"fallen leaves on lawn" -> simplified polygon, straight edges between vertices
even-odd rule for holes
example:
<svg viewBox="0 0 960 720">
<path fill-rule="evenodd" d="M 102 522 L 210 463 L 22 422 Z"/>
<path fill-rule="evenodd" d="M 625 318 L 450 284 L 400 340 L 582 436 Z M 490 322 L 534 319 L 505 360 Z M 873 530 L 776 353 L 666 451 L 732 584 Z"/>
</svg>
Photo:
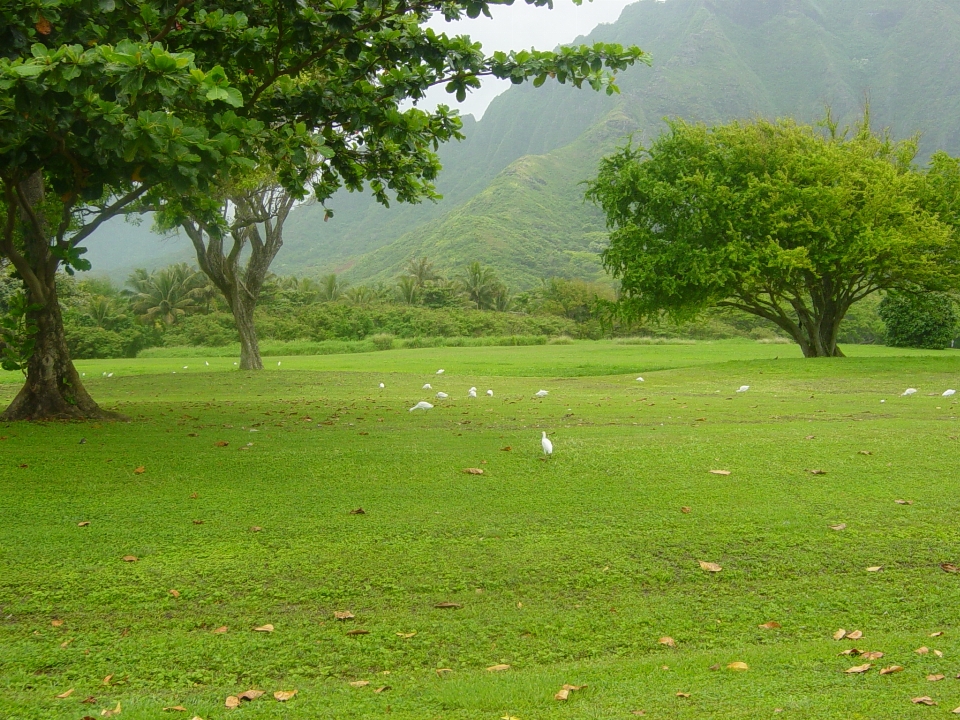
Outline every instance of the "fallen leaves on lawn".
<svg viewBox="0 0 960 720">
<path fill-rule="evenodd" d="M 645 716 L 646 714 L 644 710 L 634 710 L 630 713 L 636 716 Z"/>
<path fill-rule="evenodd" d="M 930 634 L 929 637 L 939 637 L 943 635 L 943 631 L 937 631 Z"/>
<path fill-rule="evenodd" d="M 136 562 L 138 561 L 138 557 L 131 555 L 126 555 L 121 559 L 125 562 Z"/>
<path fill-rule="evenodd" d="M 121 714 L 122 710 L 121 708 L 121 704 L 118 700 L 116 707 L 112 709 L 105 709 L 101 711 L 101 716 L 106 717 L 110 717 Z"/>
<path fill-rule="evenodd" d="M 353 681 L 349 683 L 352 687 L 359 688 L 367 686 L 370 684 L 370 681 L 364 680 L 358 681 Z"/>
<path fill-rule="evenodd" d="M 442 677 L 446 674 L 454 672 L 452 668 L 438 668 L 434 670 L 438 676 L 438 677 Z"/>
<path fill-rule="evenodd" d="M 228 627 L 226 626 L 222 626 L 217 628 L 212 631 L 213 634 L 222 634 L 227 632 L 228 631 Z"/>
<path fill-rule="evenodd" d="M 782 625 L 775 621 L 771 621 L 757 626 L 761 629 L 778 629 L 782 627 Z"/>
<path fill-rule="evenodd" d="M 866 568 L 867 573 L 868 572 L 878 572 L 882 570 L 883 566 L 873 566 Z"/>
<path fill-rule="evenodd" d="M 866 672 L 873 666 L 869 663 L 861 665 L 852 667 L 844 671 L 847 674 L 861 674 Z"/>
<path fill-rule="evenodd" d="M 138 474 L 139 475 L 145 473 L 145 466 L 139 466 L 133 470 L 134 474 Z"/>
<path fill-rule="evenodd" d="M 896 673 L 903 671 L 905 667 L 898 665 L 894 665 L 881 669 L 879 674 L 884 675 Z"/>
<path fill-rule="evenodd" d="M 687 506 L 683 506 L 682 508 L 681 506 L 681 512 L 685 514 L 687 514 L 691 513 L 691 508 Z"/>
<path fill-rule="evenodd" d="M 924 696 L 920 697 L 916 697 L 911 699 L 912 704 L 917 704 L 929 706 L 934 706 L 938 704 L 932 699 L 928 696 Z"/>
<path fill-rule="evenodd" d="M 78 523 L 78 527 L 86 527 L 90 525 L 90 521 L 83 521 Z"/>
<path fill-rule="evenodd" d="M 578 691 L 586 687 L 586 685 L 579 686 L 567 684 L 563 684 L 562 689 L 555 694 L 554 699 L 560 701 L 567 701 L 571 692 Z"/>
<path fill-rule="evenodd" d="M 199 498 L 198 493 L 194 492 L 189 497 L 189 498 L 195 500 Z"/>
<path fill-rule="evenodd" d="M 252 526 L 250 529 L 251 532 L 256 533 L 261 532 L 263 528 L 259 526 Z"/>
<path fill-rule="evenodd" d="M 659 644 L 673 648 L 677 647 L 676 646 L 676 642 L 672 637 L 668 636 L 663 636 L 658 641 Z"/>
<path fill-rule="evenodd" d="M 834 640 L 841 640 L 845 638 L 847 633 L 846 630 L 841 628 L 836 631 L 832 636 Z"/>
<path fill-rule="evenodd" d="M 856 648 L 849 648 L 849 649 L 842 651 L 838 654 L 842 656 L 857 656 L 862 655 L 864 651 Z"/>
<path fill-rule="evenodd" d="M 862 631 L 857 630 L 846 634 L 846 639 L 855 640 L 862 639 L 863 635 Z"/>
<path fill-rule="evenodd" d="M 829 526 L 831 530 L 840 531 L 846 529 L 847 525 L 844 523 L 839 523 L 841 524 L 833 525 Z"/>
<path fill-rule="evenodd" d="M 357 636 L 369 634 L 369 631 L 365 629 L 354 629 L 347 632 L 346 631 L 346 635 L 351 636 Z"/>
<path fill-rule="evenodd" d="M 940 566 L 943 571 L 950 573 L 956 573 L 960 572 L 960 567 L 954 564 L 950 563 L 942 563 Z"/>
<path fill-rule="evenodd" d="M 225 447 L 229 445 L 228 441 L 219 440 L 213 444 L 217 447 Z"/>
<path fill-rule="evenodd" d="M 924 655 L 930 653 L 929 649 L 925 646 L 922 646 L 914 651 L 917 654 Z"/>
<path fill-rule="evenodd" d="M 253 628 L 255 632 L 263 632 L 270 633 L 274 632 L 274 626 L 271 624 L 267 624 Z"/>
<path fill-rule="evenodd" d="M 441 602 L 434 605 L 435 608 L 442 609 L 458 609 L 462 607 L 462 605 L 458 603 L 452 602 Z"/>
<path fill-rule="evenodd" d="M 75 689 L 72 688 L 57 695 L 56 696 L 57 699 L 66 699 L 74 693 Z"/>
<path fill-rule="evenodd" d="M 676 694 L 676 697 L 681 698 L 689 698 L 692 694 L 678 691 Z"/>
<path fill-rule="evenodd" d="M 942 658 L 943 657 L 943 653 L 939 650 L 934 649 L 933 652 L 938 658 Z"/>
<path fill-rule="evenodd" d="M 349 511 L 349 514 L 354 515 L 361 515 L 366 514 L 362 507 L 357 508 Z"/>
<path fill-rule="evenodd" d="M 718 564 L 711 562 L 699 561 L 699 565 L 703 570 L 714 573 L 722 571 L 722 567 Z"/>
<path fill-rule="evenodd" d="M 500 449 L 500 450 L 505 452 L 509 452 L 512 451 L 512 446 L 506 446 Z"/>
<path fill-rule="evenodd" d="M 180 593 L 178 590 L 174 589 L 170 589 L 169 592 L 170 595 L 175 598 L 179 598 L 180 597 Z"/>
<path fill-rule="evenodd" d="M 113 677 L 113 674 L 108 674 L 110 675 L 105 676 L 102 681 L 101 684 L 105 686 L 109 686 L 111 681 Z"/>
<path fill-rule="evenodd" d="M 912 505 L 914 501 L 900 499 L 896 499 L 898 500 L 895 500 L 896 504 L 903 505 Z"/>
<path fill-rule="evenodd" d="M 335 611 L 334 614 L 335 619 L 339 621 L 344 621 L 352 619 L 355 617 L 353 613 L 349 611 Z"/>
<path fill-rule="evenodd" d="M 731 471 L 725 470 L 710 470 L 709 472 L 714 475 L 727 476 L 731 475 Z"/>
<path fill-rule="evenodd" d="M 745 671 L 749 669 L 749 666 L 745 662 L 739 661 L 735 661 L 727 665 L 727 670 L 738 671 Z"/>
<path fill-rule="evenodd" d="M 510 669 L 510 664 L 495 664 L 497 665 L 490 666 L 485 669 L 489 672 L 498 672 L 505 671 Z"/>
<path fill-rule="evenodd" d="M 926 677 L 927 681 L 936 682 L 944 679 L 946 675 L 940 674 L 931 674 Z"/>
<path fill-rule="evenodd" d="M 815 435 L 809 435 L 805 437 L 806 440 L 810 440 L 815 439 Z"/>
<path fill-rule="evenodd" d="M 60 649 L 64 649 L 70 645 L 73 642 L 74 638 L 69 638 L 60 644 Z"/>
<path fill-rule="evenodd" d="M 285 702 L 291 699 L 298 694 L 296 689 L 291 691 L 278 691 L 274 693 L 275 699 L 280 702 Z"/>
<path fill-rule="evenodd" d="M 265 694 L 265 691 L 252 689 L 238 695 L 238 698 L 242 701 L 251 701 L 255 700 Z"/>
<path fill-rule="evenodd" d="M 187 711 L 185 707 L 181 705 L 177 705 L 175 706 L 163 707 L 162 710 L 167 711 L 185 712 Z"/>
<path fill-rule="evenodd" d="M 815 475 L 824 475 L 828 472 L 822 469 L 809 469 L 807 470 L 810 474 Z"/>
<path fill-rule="evenodd" d="M 409 639 L 417 635 L 416 631 L 408 633 L 397 632 L 396 635 L 401 638 L 404 639 Z"/>
<path fill-rule="evenodd" d="M 61 619 L 55 619 L 51 620 L 51 626 L 56 627 L 61 627 L 64 623 L 65 622 Z"/>
<path fill-rule="evenodd" d="M 463 471 L 465 474 L 480 475 L 484 474 L 484 470 L 479 468 L 465 468 Z"/>
<path fill-rule="evenodd" d="M 375 694 L 379 694 L 389 690 L 391 689 L 391 686 L 386 685 L 378 688 L 373 691 Z"/>
<path fill-rule="evenodd" d="M 861 659 L 866 660 L 876 660 L 881 659 L 884 655 L 884 653 L 880 651 L 869 651 L 861 654 Z"/>
</svg>

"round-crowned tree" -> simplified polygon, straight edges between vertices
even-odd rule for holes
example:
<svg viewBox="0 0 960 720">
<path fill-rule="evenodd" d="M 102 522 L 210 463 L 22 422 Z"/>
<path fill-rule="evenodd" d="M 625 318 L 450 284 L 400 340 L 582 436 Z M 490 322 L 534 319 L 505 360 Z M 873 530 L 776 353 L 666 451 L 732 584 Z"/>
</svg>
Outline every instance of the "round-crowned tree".
<svg viewBox="0 0 960 720">
<path fill-rule="evenodd" d="M 889 346 L 933 349 L 943 349 L 949 347 L 956 336 L 959 320 L 954 299 L 950 295 L 943 293 L 889 293 L 879 304 L 879 314 L 886 328 L 886 341 Z"/>
</svg>

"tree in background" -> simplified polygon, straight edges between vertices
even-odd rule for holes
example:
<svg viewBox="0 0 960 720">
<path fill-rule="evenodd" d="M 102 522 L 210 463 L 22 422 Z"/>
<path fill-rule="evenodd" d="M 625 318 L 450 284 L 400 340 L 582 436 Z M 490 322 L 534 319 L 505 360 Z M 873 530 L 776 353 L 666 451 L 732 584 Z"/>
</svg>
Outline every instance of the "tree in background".
<svg viewBox="0 0 960 720">
<path fill-rule="evenodd" d="M 490 13 L 491 2 L 480 0 L 381 0 L 377 2 L 310 0 L 295 3 L 231 0 L 210 7 L 187 0 L 145 0 L 136 3 L 8 0 L 0 8 L 0 255 L 14 264 L 25 286 L 25 319 L 36 332 L 23 388 L 2 416 L 6 419 L 106 417 L 84 388 L 68 354 L 55 278 L 59 268 L 85 268 L 81 244 L 101 223 L 144 202 L 148 207 L 174 199 L 185 217 L 201 220 L 222 238 L 227 231 L 218 212 L 224 185 L 263 162 L 294 197 L 304 197 L 308 185 L 321 202 L 342 186 L 360 190 L 366 183 L 383 203 L 432 197 L 438 164 L 434 151 L 439 143 L 460 137 L 460 122 L 446 106 L 431 113 L 399 107 L 403 101 L 421 99 L 429 86 L 444 84 L 461 99 L 486 76 L 542 83 L 548 78 L 615 92 L 611 74 L 648 58 L 638 49 L 606 44 L 547 52 L 495 53 L 489 57 L 466 37 L 451 38 L 425 26 L 435 12 L 451 19 Z"/>
<path fill-rule="evenodd" d="M 500 281 L 493 268 L 484 266 L 479 261 L 475 261 L 468 266 L 459 280 L 464 293 L 476 309 L 483 310 L 492 308 L 496 297 L 499 293 L 506 292 L 506 289 Z"/>
<path fill-rule="evenodd" d="M 879 314 L 886 327 L 886 341 L 889 346 L 935 349 L 943 349 L 951 346 L 951 342 L 957 337 L 959 319 L 954 299 L 950 295 L 943 293 L 889 293 L 879 304 Z"/>
<path fill-rule="evenodd" d="M 210 283 L 206 276 L 184 263 L 180 263 L 149 273 L 142 269 L 135 270 L 126 283 L 134 289 L 129 295 L 132 309 L 146 324 L 159 322 L 165 325 L 172 325 L 187 314 L 200 312 L 209 293 Z"/>
<path fill-rule="evenodd" d="M 790 120 L 738 122 L 712 128 L 675 119 L 649 149 L 628 146 L 602 161 L 598 177 L 590 184 L 587 195 L 605 211 L 612 241 L 603 256 L 605 266 L 622 282 L 621 310 L 630 317 L 648 317 L 663 313 L 682 320 L 710 306 L 732 307 L 771 320 L 798 343 L 806 357 L 841 356 L 837 341 L 840 325 L 851 306 L 878 291 L 914 286 L 926 290 L 945 290 L 960 284 L 960 241 L 956 211 L 959 199 L 957 162 L 939 153 L 926 170 L 915 169 L 916 140 L 894 143 L 886 132 L 872 132 L 868 112 L 859 125 L 842 133 L 828 118 L 821 128 L 800 125 Z"/>
</svg>

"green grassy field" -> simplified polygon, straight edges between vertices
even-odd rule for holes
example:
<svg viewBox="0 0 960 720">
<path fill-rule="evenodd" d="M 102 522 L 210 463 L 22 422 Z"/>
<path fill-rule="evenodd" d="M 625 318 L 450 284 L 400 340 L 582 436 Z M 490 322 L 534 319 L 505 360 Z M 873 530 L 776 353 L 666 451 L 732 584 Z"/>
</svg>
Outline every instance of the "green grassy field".
<svg viewBox="0 0 960 720">
<path fill-rule="evenodd" d="M 939 393 L 960 385 L 960 354 L 852 347 L 846 360 L 803 360 L 793 346 L 726 342 L 637 347 L 604 343 L 508 348 L 449 348 L 270 359 L 263 374 L 235 372 L 228 357 L 78 362 L 95 398 L 130 417 L 130 423 L 0 425 L 0 718 L 78 720 L 121 705 L 121 720 L 169 717 L 232 718 L 558 719 L 657 718 L 900 718 L 946 716 L 960 704 L 960 575 L 943 572 L 940 563 L 960 563 L 960 411 Z M 451 395 L 430 411 L 409 413 L 427 381 Z M 252 688 L 266 695 L 228 711 L 224 699 Z M 0 404 L 12 399 L 19 378 L 0 373 Z M 553 699 L 564 684 L 587 685 L 564 702 Z M 553 458 L 542 460 L 541 429 L 556 445 Z M 851 648 L 885 653 L 871 660 L 838 654 Z M 831 639 L 838 627 L 864 633 L 857 641 Z M 272 693 L 294 690 L 299 694 L 283 704 Z M 722 572 L 705 572 L 699 561 L 718 563 Z M 881 676 L 878 670 L 895 664 L 904 671 Z M 930 695 L 936 708 L 910 702 Z M 870 662 L 864 674 L 843 671 Z"/>
</svg>

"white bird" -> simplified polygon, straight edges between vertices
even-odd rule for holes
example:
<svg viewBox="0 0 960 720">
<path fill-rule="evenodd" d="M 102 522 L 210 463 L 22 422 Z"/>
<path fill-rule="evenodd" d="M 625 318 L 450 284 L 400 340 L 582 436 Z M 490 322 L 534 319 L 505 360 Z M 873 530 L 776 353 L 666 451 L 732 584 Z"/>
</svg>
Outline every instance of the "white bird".
<svg viewBox="0 0 960 720">
<path fill-rule="evenodd" d="M 424 385 L 422 389 L 427 390 L 432 390 L 432 388 L 431 384 L 428 383 Z"/>
<path fill-rule="evenodd" d="M 108 373 L 107 376 L 108 378 L 112 378 L 114 374 L 114 373 L 110 372 L 112 373 Z"/>
<path fill-rule="evenodd" d="M 472 386 L 469 390 L 473 392 L 476 392 L 477 390 L 478 389 L 474 386 Z"/>
<path fill-rule="evenodd" d="M 643 377 L 638 377 L 637 380 L 639 382 L 645 382 Z"/>
<path fill-rule="evenodd" d="M 471 388 L 468 392 L 468 396 L 474 398 L 478 397 L 477 396 L 477 392 L 475 388 Z"/>
<path fill-rule="evenodd" d="M 548 395 L 548 391 L 542 389 L 535 393 L 535 397 L 537 397 L 542 398 L 547 396 Z"/>
<path fill-rule="evenodd" d="M 418 409 L 426 410 L 433 409 L 433 405 L 429 403 L 424 401 L 420 401 L 413 407 L 408 410 L 411 412 Z"/>
<path fill-rule="evenodd" d="M 277 366 L 279 367 L 281 365 L 281 361 L 278 361 Z"/>
<path fill-rule="evenodd" d="M 885 399 L 883 399 L 879 402 L 882 404 L 885 403 Z"/>
<path fill-rule="evenodd" d="M 750 387 L 749 385 L 742 385 L 736 392 L 738 393 L 742 393 L 747 391 L 751 388 Z"/>
<path fill-rule="evenodd" d="M 81 373 L 81 376 L 84 377 L 85 377 L 85 373 Z"/>
<path fill-rule="evenodd" d="M 552 442 L 548 439 L 545 431 L 542 431 L 542 437 L 541 444 L 545 455 L 548 456 L 552 455 L 553 450 L 553 446 Z"/>
<path fill-rule="evenodd" d="M 235 366 L 239 364 L 236 362 L 233 363 Z"/>
<path fill-rule="evenodd" d="M 494 393 L 492 389 L 488 389 L 486 393 L 488 396 L 493 397 L 494 395 Z"/>
<path fill-rule="evenodd" d="M 207 361 L 205 361 L 205 365 L 208 366 L 209 366 L 209 362 Z"/>
<path fill-rule="evenodd" d="M 184 371 L 185 370 L 188 369 L 188 366 L 183 366 Z"/>
<path fill-rule="evenodd" d="M 383 382 L 379 383 L 379 389 L 383 389 L 385 388 L 385 384 Z"/>
<path fill-rule="evenodd" d="M 947 389 L 942 395 L 942 397 L 950 397 L 956 394 L 956 390 L 952 389 Z"/>
<path fill-rule="evenodd" d="M 102 377 L 106 377 L 107 374 L 105 370 L 104 372 L 103 370 Z"/>
<path fill-rule="evenodd" d="M 436 394 L 436 397 L 442 399 L 446 399 L 448 396 L 448 394 L 441 391 Z"/>
<path fill-rule="evenodd" d="M 435 373 L 438 375 L 444 374 L 445 370 L 441 368 Z"/>
<path fill-rule="evenodd" d="M 902 394 L 901 396 L 910 396 L 918 392 L 917 389 L 913 388 L 907 388 Z"/>
</svg>

